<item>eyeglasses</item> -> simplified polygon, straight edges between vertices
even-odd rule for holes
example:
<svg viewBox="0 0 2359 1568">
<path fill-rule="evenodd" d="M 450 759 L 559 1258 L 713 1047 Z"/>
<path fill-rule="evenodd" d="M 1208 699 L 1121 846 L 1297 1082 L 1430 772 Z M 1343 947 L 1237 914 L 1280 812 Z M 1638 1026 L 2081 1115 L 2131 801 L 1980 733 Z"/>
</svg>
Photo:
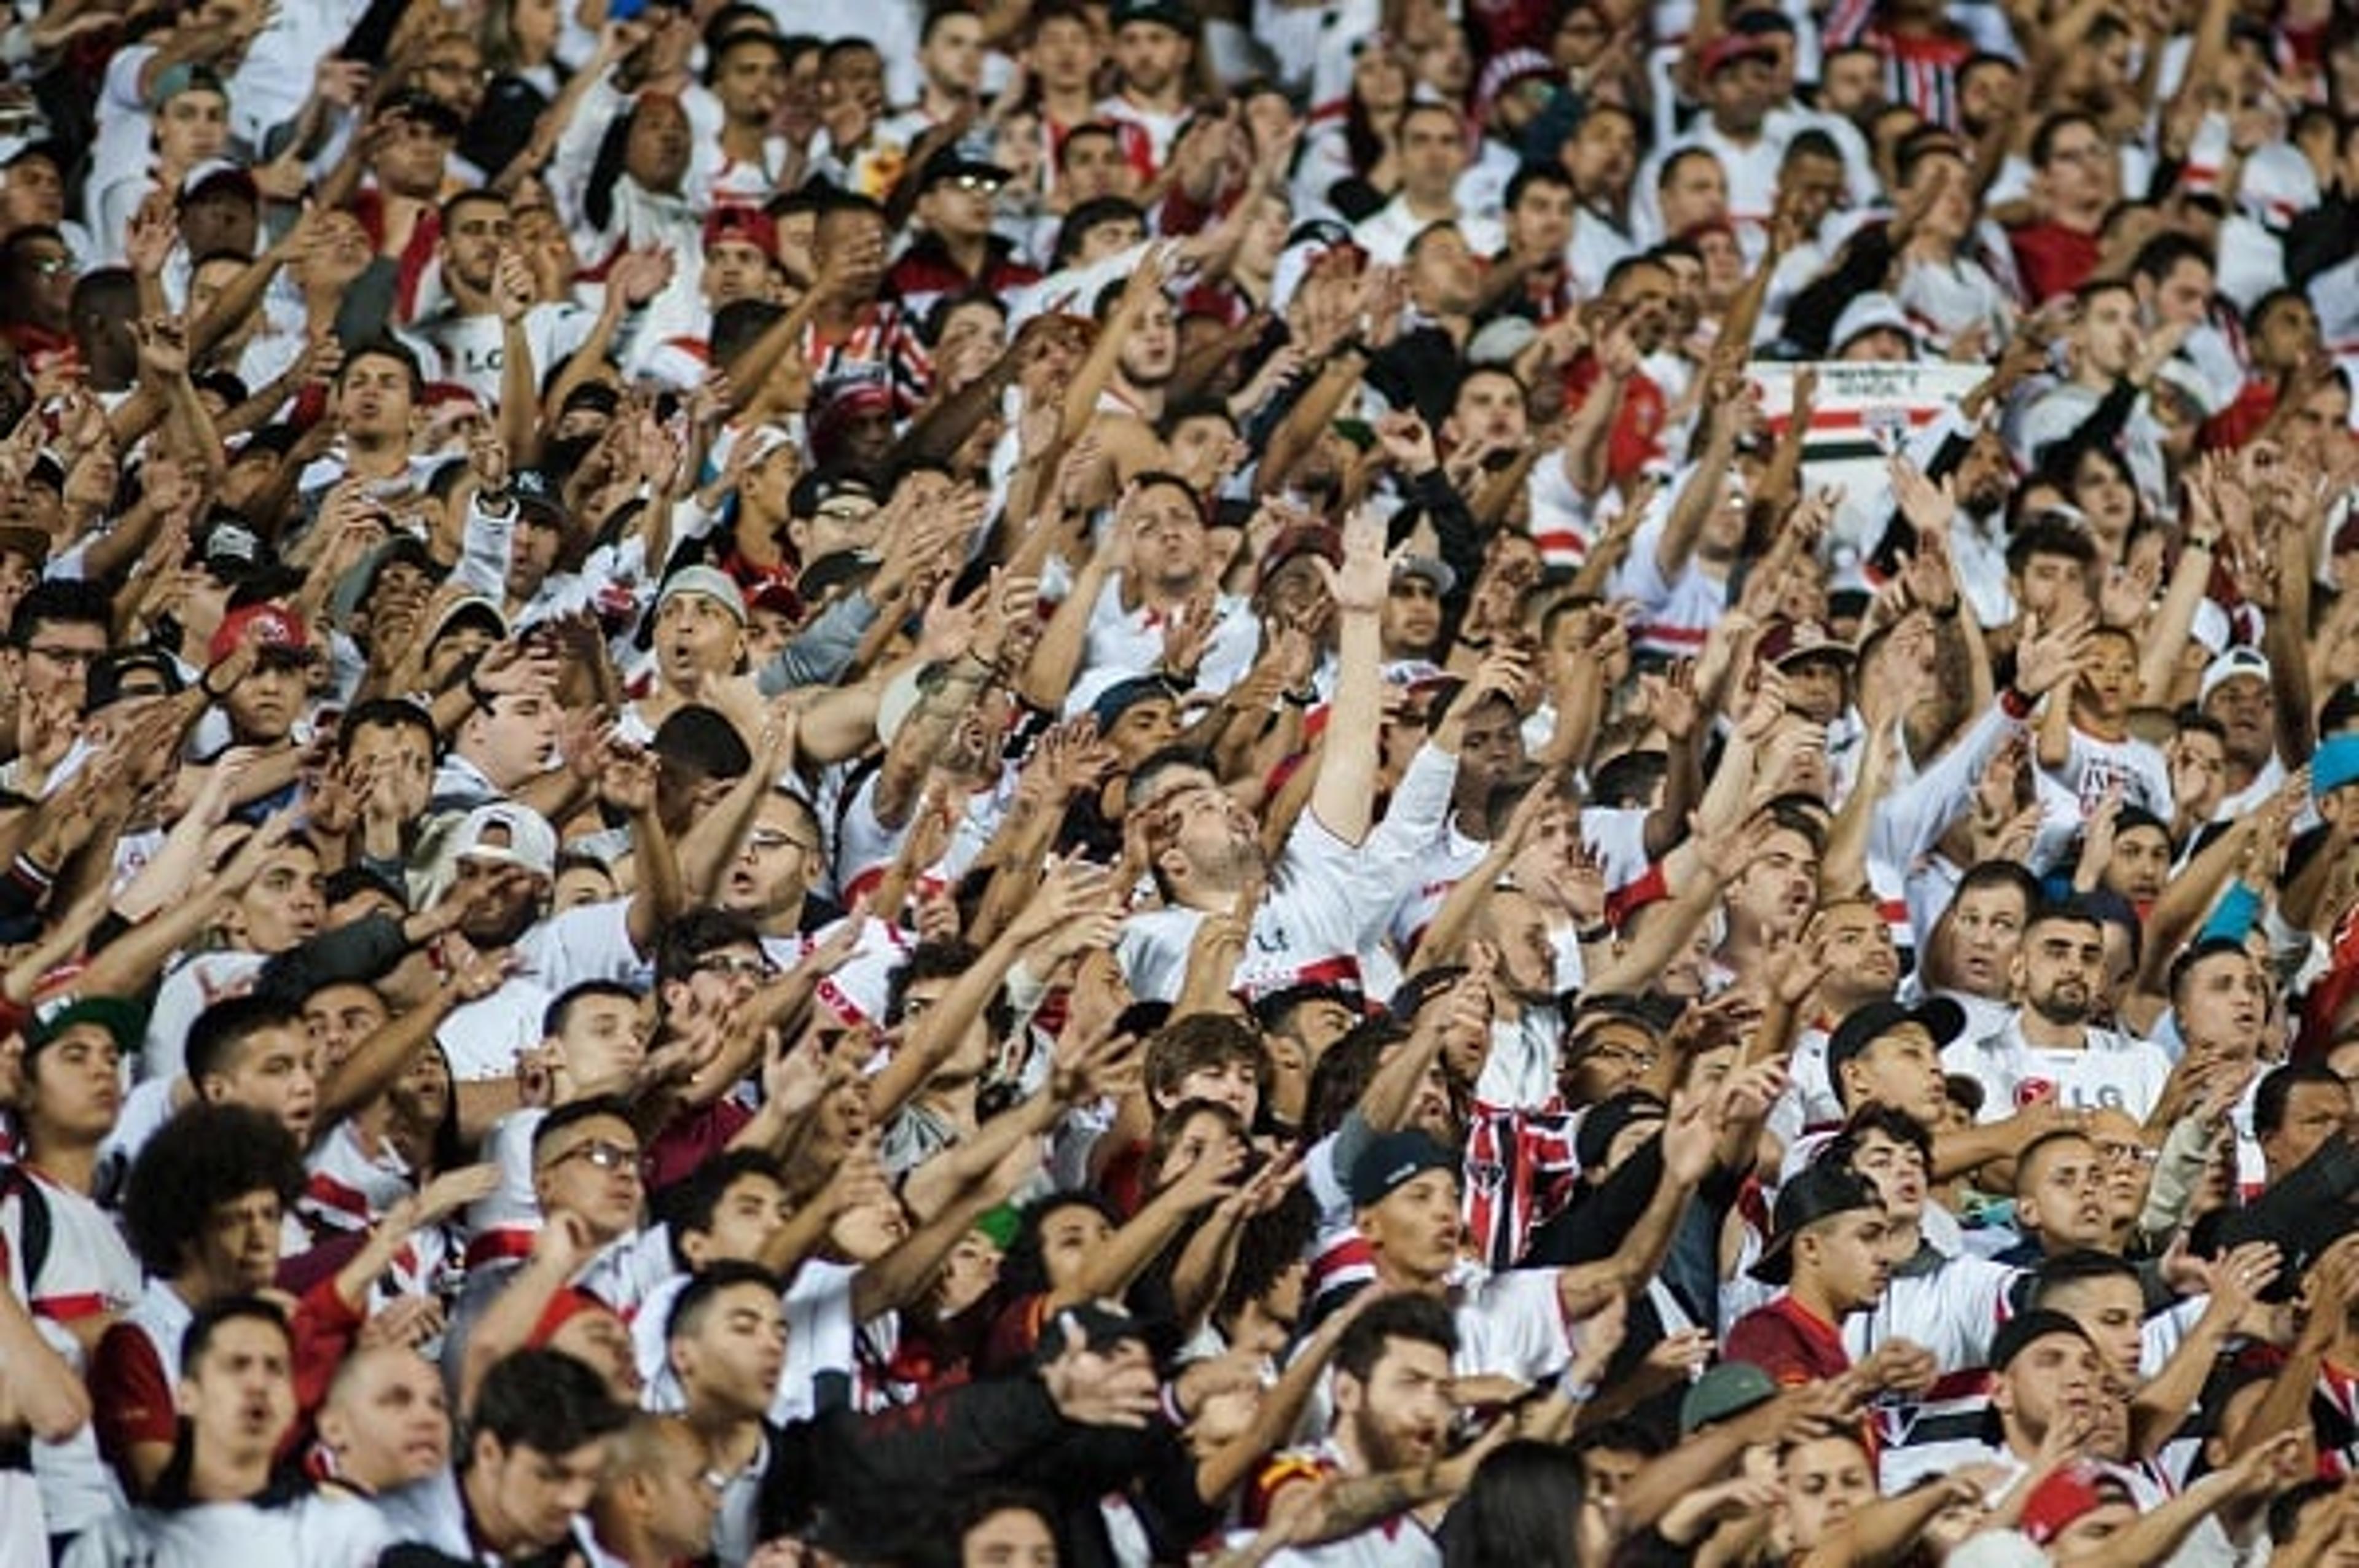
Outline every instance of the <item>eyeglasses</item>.
<svg viewBox="0 0 2359 1568">
<path fill-rule="evenodd" d="M 74 265 L 71 257 L 63 256 L 30 257 L 26 264 L 38 277 L 49 278 L 71 272 Z"/>
<path fill-rule="evenodd" d="M 639 1151 L 607 1140 L 595 1140 L 568 1151 L 549 1162 L 551 1168 L 577 1159 L 585 1160 L 597 1169 L 611 1173 L 619 1172 L 627 1173 L 635 1178 L 639 1174 Z"/>
<path fill-rule="evenodd" d="M 775 965 L 766 958 L 751 957 L 727 954 L 716 954 L 699 960 L 692 967 L 692 972 L 719 974 L 733 978 L 747 978 L 760 979 L 774 978 L 777 971 Z"/>
<path fill-rule="evenodd" d="M 2098 1145 L 2098 1152 L 2108 1164 L 2131 1164 L 2150 1165 L 2158 1162 L 2159 1152 L 2141 1144 L 2120 1142 L 2105 1142 Z"/>
<path fill-rule="evenodd" d="M 789 847 L 799 849 L 807 854 L 815 851 L 816 846 L 783 831 L 773 829 L 756 829 L 748 838 L 750 848 L 766 852 Z"/>
<path fill-rule="evenodd" d="M 950 182 L 958 189 L 970 194 L 976 194 L 987 196 L 995 195 L 1004 182 L 991 177 L 974 174 L 954 176 Z"/>
</svg>

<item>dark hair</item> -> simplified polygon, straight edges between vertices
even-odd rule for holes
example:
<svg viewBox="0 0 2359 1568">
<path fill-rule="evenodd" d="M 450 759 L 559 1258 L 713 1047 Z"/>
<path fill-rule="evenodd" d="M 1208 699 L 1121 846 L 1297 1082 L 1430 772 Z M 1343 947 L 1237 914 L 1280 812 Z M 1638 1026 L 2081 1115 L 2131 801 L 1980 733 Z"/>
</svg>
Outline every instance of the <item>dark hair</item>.
<svg viewBox="0 0 2359 1568">
<path fill-rule="evenodd" d="M 226 1070 L 234 1054 L 249 1038 L 267 1029 L 301 1026 L 300 1011 L 289 1003 L 264 993 L 221 999 L 206 1008 L 190 1026 L 185 1049 L 185 1073 L 193 1083 L 211 1074 Z"/>
<path fill-rule="evenodd" d="M 412 730 L 425 737 L 429 757 L 437 752 L 440 741 L 431 715 L 422 705 L 406 697 L 373 697 L 357 704 L 344 717 L 337 731 L 336 743 L 339 758 L 348 758 L 359 730 L 371 728 Z"/>
<path fill-rule="evenodd" d="M 228 1324 L 240 1321 L 255 1321 L 268 1324 L 291 1341 L 291 1329 L 286 1314 L 277 1304 L 256 1295 L 236 1294 L 197 1305 L 182 1336 L 178 1370 L 181 1377 L 192 1376 L 218 1332 Z"/>
<path fill-rule="evenodd" d="M 1450 1309 L 1440 1301 L 1419 1294 L 1387 1297 L 1371 1305 L 1343 1331 L 1333 1357 L 1334 1368 L 1364 1383 L 1386 1353 L 1390 1340 L 1399 1339 L 1438 1346 L 1447 1355 L 1455 1356 L 1459 1336 Z"/>
<path fill-rule="evenodd" d="M 1051 1537 L 1055 1563 L 1071 1563 L 1060 1511 L 1052 1498 L 1036 1490 L 1006 1485 L 989 1485 L 963 1493 L 947 1512 L 931 1545 L 920 1547 L 915 1555 L 919 1568 L 961 1568 L 966 1537 L 987 1519 L 1002 1512 L 1027 1511 L 1041 1520 Z"/>
<path fill-rule="evenodd" d="M 2058 556 L 2071 559 L 2085 569 L 2095 565 L 2098 554 L 2096 543 L 2083 528 L 2049 514 L 2025 519 L 2016 528 L 2005 554 L 2008 570 L 2019 576 L 2036 555 Z"/>
<path fill-rule="evenodd" d="M 1002 1257 L 998 1286 L 1003 1300 L 1018 1300 L 1028 1295 L 1045 1293 L 1051 1288 L 1042 1248 L 1041 1231 L 1049 1218 L 1060 1212 L 1076 1207 L 1092 1209 L 1118 1229 L 1124 1218 L 1109 1198 L 1093 1187 L 1052 1191 L 1027 1203 L 1019 1213 L 1016 1228 Z"/>
<path fill-rule="evenodd" d="M 680 1250 L 680 1239 L 690 1234 L 710 1235 L 721 1204 L 731 1188 L 748 1176 L 762 1176 L 784 1188 L 787 1180 L 778 1162 L 765 1151 L 753 1148 L 730 1149 L 699 1165 L 688 1178 L 667 1193 L 665 1207 L 675 1260 L 683 1272 L 690 1271 L 687 1260 Z"/>
<path fill-rule="evenodd" d="M 524 1446 L 551 1456 L 563 1455 L 618 1431 L 630 1421 L 633 1411 L 614 1401 L 599 1374 L 584 1362 L 562 1351 L 527 1348 L 500 1358 L 486 1371 L 472 1410 L 464 1412 L 470 1433 L 491 1435 L 505 1450 Z"/>
<path fill-rule="evenodd" d="M 2136 1265 L 2115 1254 L 2092 1249 L 2081 1249 L 2046 1258 L 2034 1271 L 2028 1306 L 2034 1309 L 2051 1307 L 2053 1294 L 2076 1284 L 2100 1280 L 2121 1279 L 2137 1284 L 2141 1279 Z"/>
<path fill-rule="evenodd" d="M 1581 1459 L 1568 1449 L 1553 1444 L 1521 1439 L 1508 1442 L 1484 1458 L 1466 1491 L 1449 1513 L 1444 1529 L 1442 1563 L 1451 1568 L 1582 1568 L 1574 1523 L 1582 1514 L 1585 1481 Z"/>
<path fill-rule="evenodd" d="M 1668 188 L 1679 170 L 1686 164 L 1701 160 L 1712 162 L 1717 167 L 1721 167 L 1718 157 L 1708 148 L 1698 146 L 1690 146 L 1672 152 L 1658 168 L 1656 179 L 1656 186 L 1658 192 Z"/>
<path fill-rule="evenodd" d="M 48 578 L 32 584 L 17 601 L 9 622 L 8 638 L 10 644 L 21 650 L 29 646 L 40 625 L 55 622 L 97 625 L 111 637 L 113 623 L 112 598 L 100 584 L 87 580 Z"/>
<path fill-rule="evenodd" d="M 666 927 L 659 941 L 657 955 L 657 984 L 685 980 L 703 957 L 723 947 L 741 945 L 760 947 L 761 933 L 750 917 L 737 913 L 710 908 L 692 909 Z"/>
<path fill-rule="evenodd" d="M 2106 922 L 2104 914 L 2095 907 L 2093 899 L 2086 896 L 2077 896 L 2037 904 L 2029 911 L 2024 929 L 2027 939 L 2031 930 L 2042 925 L 2065 923 L 2087 925 L 2102 931 Z"/>
<path fill-rule="evenodd" d="M 1227 1323 L 1250 1304 L 1265 1297 L 1286 1273 L 1306 1258 L 1318 1231 L 1317 1204 L 1307 1187 L 1298 1184 L 1273 1208 L 1248 1218 L 1238 1230 L 1234 1259 L 1214 1314 L 1215 1322 Z"/>
<path fill-rule="evenodd" d="M 1821 1150 L 1812 1162 L 1837 1162 L 1848 1168 L 1857 1157 L 1865 1136 L 1871 1133 L 1880 1134 L 1895 1142 L 1915 1149 L 1924 1160 L 1930 1175 L 1932 1162 L 1932 1138 L 1930 1130 L 1908 1112 L 1876 1101 L 1854 1108 L 1840 1131 Z M 1841 1097 L 1841 1082 L 1836 1083 L 1837 1092 Z"/>
<path fill-rule="evenodd" d="M 2185 948 L 2172 958 L 2168 973 L 2166 993 L 2175 1010 L 2180 1004 L 2181 988 L 2191 977 L 2195 968 L 2209 958 L 2223 955 L 2232 955 L 2249 963 L 2250 957 L 2242 942 L 2236 938 L 2222 935 L 2204 938 Z"/>
<path fill-rule="evenodd" d="M 415 399 L 422 395 L 425 382 L 417 356 L 404 344 L 388 335 L 380 333 L 350 350 L 337 373 L 334 385 L 339 393 L 362 360 L 374 357 L 392 360 L 400 365 L 407 373 L 411 397 Z"/>
<path fill-rule="evenodd" d="M 1577 186 L 1569 173 L 1557 164 L 1526 163 L 1517 168 L 1505 188 L 1503 208 L 1511 211 L 1517 206 L 1523 195 L 1536 186 L 1552 187 L 1577 196 Z"/>
<path fill-rule="evenodd" d="M 776 1299 L 781 1292 L 777 1276 L 755 1262 L 726 1259 L 690 1277 L 673 1303 L 665 1319 L 664 1331 L 666 1341 L 698 1332 L 708 1310 L 723 1291 L 746 1286 L 758 1287 Z"/>
<path fill-rule="evenodd" d="M 2102 137 L 2103 129 L 2092 115 L 2074 110 L 2065 110 L 2049 114 L 2037 124 L 2029 146 L 2029 159 L 2034 168 L 2043 168 L 2052 160 L 2054 140 L 2064 131 L 2076 124 L 2084 126 Z"/>
<path fill-rule="evenodd" d="M 2269 1540 L 2273 1546 L 2281 1548 L 2289 1543 L 2300 1530 L 2302 1514 L 2312 1505 L 2321 1500 L 2332 1498 L 2343 1487 L 2342 1479 L 2314 1476 L 2301 1481 L 2277 1494 L 2268 1503 L 2266 1517 Z"/>
<path fill-rule="evenodd" d="M 569 1101 L 551 1109 L 542 1118 L 533 1130 L 531 1147 L 536 1164 L 543 1148 L 560 1134 L 592 1119 L 611 1119 L 631 1125 L 629 1104 L 620 1097 L 608 1095 Z"/>
<path fill-rule="evenodd" d="M 900 1024 L 909 986 L 920 981 L 940 979 L 954 979 L 975 966 L 982 955 L 973 944 L 959 940 L 921 942 L 911 949 L 906 961 L 894 969 L 888 980 L 885 1022 L 889 1026 Z"/>
<path fill-rule="evenodd" d="M 2132 265 L 2132 274 L 2159 285 L 2181 263 L 2193 260 L 2209 271 L 2216 271 L 2216 265 L 2210 250 L 2199 242 L 2181 232 L 2166 230 L 2146 242 L 2137 252 Z"/>
<path fill-rule="evenodd" d="M 2076 1127 L 2064 1127 L 2042 1133 L 2028 1141 L 2017 1157 L 2017 1174 L 2018 1190 L 2027 1184 L 2029 1172 L 2048 1151 L 2066 1141 L 2092 1143 L 2089 1133 Z"/>
<path fill-rule="evenodd" d="M 593 979 L 578 982 L 560 993 L 545 1009 L 542 1021 L 543 1037 L 555 1037 L 561 1034 L 570 1022 L 571 1011 L 580 1001 L 592 998 L 607 998 L 627 1001 L 636 1005 L 639 995 L 628 986 L 617 981 Z"/>
<path fill-rule="evenodd" d="M 1220 1013 L 1193 1013 L 1175 1019 L 1147 1041 L 1145 1063 L 1146 1087 L 1151 1105 L 1176 1092 L 1190 1074 L 1242 1061 L 1253 1065 L 1258 1092 L 1266 1096 L 1272 1069 L 1268 1054 L 1256 1031 L 1239 1018 Z"/>
<path fill-rule="evenodd" d="M 123 1200 L 124 1228 L 143 1266 L 152 1274 L 167 1278 L 181 1269 L 214 1208 L 254 1193 L 268 1191 L 290 1208 L 305 1187 L 305 1167 L 292 1134 L 272 1115 L 247 1106 L 197 1102 L 168 1119 L 142 1146 L 128 1173 Z"/>
<path fill-rule="evenodd" d="M 2267 1137 L 2282 1130 L 2292 1093 L 2303 1084 L 2327 1086 L 2347 1093 L 2346 1081 L 2331 1068 L 2322 1057 L 2311 1056 L 2291 1061 L 2274 1068 L 2261 1077 L 2254 1096 L 2252 1113 L 2253 1132 L 2256 1139 Z"/>
<path fill-rule="evenodd" d="M 1112 124 L 1100 119 L 1081 123 L 1071 127 L 1057 146 L 1054 156 L 1055 168 L 1059 173 L 1066 172 L 1069 167 L 1070 152 L 1076 142 L 1085 137 L 1100 137 L 1119 145 L 1119 135 Z"/>
</svg>

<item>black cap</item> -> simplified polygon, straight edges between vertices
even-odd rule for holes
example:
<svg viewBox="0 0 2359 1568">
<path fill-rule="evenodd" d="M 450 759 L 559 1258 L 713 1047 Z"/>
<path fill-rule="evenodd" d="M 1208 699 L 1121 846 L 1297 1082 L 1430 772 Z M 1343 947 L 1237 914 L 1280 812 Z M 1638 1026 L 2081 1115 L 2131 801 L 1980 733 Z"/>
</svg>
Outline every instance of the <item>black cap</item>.
<svg viewBox="0 0 2359 1568">
<path fill-rule="evenodd" d="M 381 112 L 387 117 L 406 119 L 428 124 L 455 139 L 464 129 L 462 118 L 451 105 L 423 91 L 412 90 L 397 94 Z"/>
<path fill-rule="evenodd" d="M 125 685 L 136 676 L 151 676 L 165 696 L 179 695 L 184 688 L 184 681 L 174 660 L 168 654 L 149 648 L 112 654 L 94 663 L 87 677 L 85 712 L 93 714 L 123 698 Z"/>
<path fill-rule="evenodd" d="M 2077 1321 L 2055 1309 L 2037 1308 L 2010 1318 L 1996 1330 L 1990 1342 L 1987 1363 L 1993 1371 L 2004 1371 L 2013 1359 L 2036 1342 L 2055 1335 L 2066 1335 L 2091 1344 L 2088 1334 Z"/>
<path fill-rule="evenodd" d="M 940 181 L 976 177 L 1004 186 L 1013 178 L 1010 170 L 989 160 L 964 156 L 954 143 L 935 151 L 926 161 L 919 175 L 919 189 L 921 193 Z"/>
<path fill-rule="evenodd" d="M 539 469 L 525 469 L 514 473 L 510 482 L 510 493 L 521 509 L 536 512 L 562 526 L 571 520 L 560 489 L 551 476 Z"/>
<path fill-rule="evenodd" d="M 1873 1001 L 1853 1010 L 1835 1029 L 1828 1045 L 1826 1061 L 1829 1076 L 1840 1093 L 1840 1067 L 1869 1049 L 1877 1041 L 1905 1025 L 1915 1024 L 1926 1029 L 1937 1052 L 1961 1037 L 1966 1026 L 1966 1016 L 1962 1005 L 1948 997 L 1932 997 L 1912 1009 L 1892 1000 Z"/>
<path fill-rule="evenodd" d="M 1772 1235 L 1761 1257 L 1750 1270 L 1753 1277 L 1768 1284 L 1784 1284 L 1791 1279 L 1792 1242 L 1801 1230 L 1826 1219 L 1856 1211 L 1880 1209 L 1882 1206 L 1876 1191 L 1867 1181 L 1840 1165 L 1821 1162 L 1797 1173 L 1780 1190 L 1774 1209 Z"/>
<path fill-rule="evenodd" d="M 799 478 L 789 492 L 788 511 L 791 517 L 807 520 L 817 516 L 823 507 L 839 499 L 853 498 L 881 505 L 882 500 L 872 484 L 857 474 L 815 471 Z"/>
<path fill-rule="evenodd" d="M 1631 1089 L 1611 1097 L 1593 1107 L 1583 1115 L 1574 1139 L 1574 1154 L 1583 1171 L 1598 1170 L 1605 1164 L 1613 1141 L 1627 1128 L 1643 1121 L 1660 1121 L 1668 1117 L 1668 1108 L 1661 1098 L 1647 1090 Z"/>
<path fill-rule="evenodd" d="M 1192 38 L 1198 35 L 1198 20 L 1192 10 L 1180 0 L 1126 0 L 1113 6 L 1111 25 L 1116 29 L 1132 22 L 1153 22 Z"/>
<path fill-rule="evenodd" d="M 1424 1173 L 1439 1170 L 1456 1174 L 1460 1165 L 1456 1154 L 1422 1132 L 1409 1130 L 1386 1134 L 1372 1141 L 1354 1162 L 1350 1174 L 1350 1193 L 1354 1207 L 1371 1207 Z"/>
</svg>

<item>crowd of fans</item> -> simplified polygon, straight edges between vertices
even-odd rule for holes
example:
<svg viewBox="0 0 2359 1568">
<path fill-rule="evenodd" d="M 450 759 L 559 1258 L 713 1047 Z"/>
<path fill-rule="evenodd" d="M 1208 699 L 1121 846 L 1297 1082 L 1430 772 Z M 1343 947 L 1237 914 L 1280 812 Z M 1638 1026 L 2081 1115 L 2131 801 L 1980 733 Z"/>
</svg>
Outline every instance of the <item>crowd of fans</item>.
<svg viewBox="0 0 2359 1568">
<path fill-rule="evenodd" d="M 49 0 L 10 11 L 0 70 L 0 1568 L 986 1565 L 2350 1565 L 2359 1547 L 2359 9 L 2326 0 Z"/>
</svg>

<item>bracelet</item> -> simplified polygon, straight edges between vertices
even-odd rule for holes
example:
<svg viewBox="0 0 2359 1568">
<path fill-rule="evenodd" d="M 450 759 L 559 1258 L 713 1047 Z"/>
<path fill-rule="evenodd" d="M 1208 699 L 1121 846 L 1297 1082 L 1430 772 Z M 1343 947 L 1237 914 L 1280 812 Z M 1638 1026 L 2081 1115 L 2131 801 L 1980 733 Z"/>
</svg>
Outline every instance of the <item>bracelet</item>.
<svg viewBox="0 0 2359 1568">
<path fill-rule="evenodd" d="M 1938 622 L 1951 622 L 1956 621 L 1960 613 L 1961 602 L 1960 599 L 1953 599 L 1945 608 L 1931 611 L 1933 619 Z"/>
<path fill-rule="evenodd" d="M 2027 719 L 2036 708 L 2036 699 L 2022 693 L 2012 685 L 1999 692 L 1998 706 L 2008 718 L 2020 721 Z"/>
<path fill-rule="evenodd" d="M 1599 1385 L 1593 1381 L 1573 1381 L 1569 1372 L 1560 1383 L 1558 1391 L 1568 1402 L 1576 1405 L 1586 1405 L 1593 1402 L 1600 1391 Z"/>
<path fill-rule="evenodd" d="M 1288 706 L 1306 710 L 1317 705 L 1319 698 L 1316 687 L 1304 690 L 1289 690 L 1282 692 L 1281 697 L 1283 702 Z"/>
<path fill-rule="evenodd" d="M 1590 946 L 1603 942 L 1611 938 L 1614 931 L 1610 922 L 1602 922 L 1595 925 L 1584 928 L 1577 928 L 1575 934 L 1577 942 L 1583 946 Z"/>
</svg>

